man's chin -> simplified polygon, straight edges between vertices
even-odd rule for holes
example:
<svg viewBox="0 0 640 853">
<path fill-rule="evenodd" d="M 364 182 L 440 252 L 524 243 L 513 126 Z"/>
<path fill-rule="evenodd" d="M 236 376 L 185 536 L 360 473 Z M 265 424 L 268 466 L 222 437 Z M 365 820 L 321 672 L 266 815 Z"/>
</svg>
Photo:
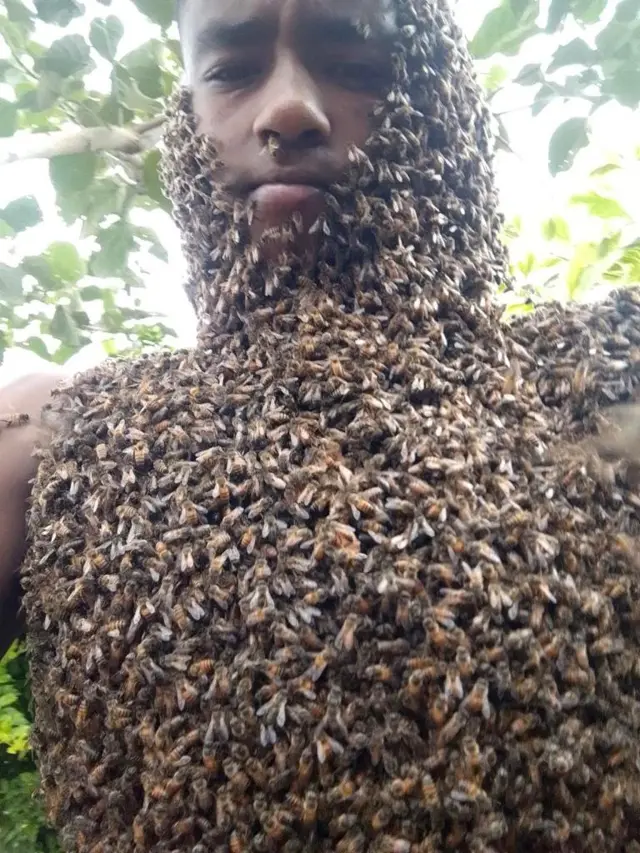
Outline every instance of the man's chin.
<svg viewBox="0 0 640 853">
<path fill-rule="evenodd" d="M 308 230 L 303 231 L 290 224 L 283 226 L 264 229 L 252 227 L 252 241 L 257 250 L 257 257 L 262 261 L 270 265 L 279 265 L 290 266 L 294 264 L 307 268 L 313 265 L 317 258 L 320 241 L 320 235 L 317 230 L 310 234 Z"/>
</svg>

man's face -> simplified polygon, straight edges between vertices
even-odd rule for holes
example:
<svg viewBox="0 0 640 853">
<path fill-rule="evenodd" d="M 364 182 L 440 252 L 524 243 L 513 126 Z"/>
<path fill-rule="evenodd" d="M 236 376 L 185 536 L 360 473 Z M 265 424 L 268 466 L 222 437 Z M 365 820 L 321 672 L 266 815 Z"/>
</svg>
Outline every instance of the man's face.
<svg viewBox="0 0 640 853">
<path fill-rule="evenodd" d="M 301 248 L 312 246 L 314 239 L 307 234 L 325 206 L 324 190 L 343 177 L 349 165 L 348 154 L 351 144 L 362 148 L 370 132 L 372 107 L 384 96 L 391 79 L 391 52 L 395 21 L 391 0 L 186 0 L 181 22 L 184 57 L 199 131 L 211 137 L 225 168 L 224 181 L 236 197 L 247 200 L 253 208 L 252 238 L 257 241 L 265 232 L 295 219 L 302 226 L 297 245 Z"/>
</svg>

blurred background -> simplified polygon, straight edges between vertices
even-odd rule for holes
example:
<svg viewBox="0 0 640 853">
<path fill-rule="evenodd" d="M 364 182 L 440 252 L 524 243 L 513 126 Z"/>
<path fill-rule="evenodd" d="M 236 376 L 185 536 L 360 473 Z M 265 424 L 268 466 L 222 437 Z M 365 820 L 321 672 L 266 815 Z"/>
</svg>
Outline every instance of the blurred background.
<svg viewBox="0 0 640 853">
<path fill-rule="evenodd" d="M 0 7 L 0 385 L 27 372 L 61 363 L 77 371 L 115 354 L 133 353 L 154 347 L 190 345 L 194 335 L 194 318 L 181 286 L 185 267 L 158 175 L 163 103 L 182 74 L 173 0 L 2 0 Z M 453 0 L 493 112 L 497 142 L 496 169 L 505 217 L 504 237 L 511 252 L 513 285 L 499 294 L 508 316 L 532 310 L 544 300 L 600 300 L 613 288 L 640 282 L 640 0 Z M 37 777 L 29 752 L 29 699 L 23 650 L 17 644 L 0 664 L 0 852 L 5 853 L 55 853 L 57 841 L 45 825 L 37 794 Z"/>
</svg>

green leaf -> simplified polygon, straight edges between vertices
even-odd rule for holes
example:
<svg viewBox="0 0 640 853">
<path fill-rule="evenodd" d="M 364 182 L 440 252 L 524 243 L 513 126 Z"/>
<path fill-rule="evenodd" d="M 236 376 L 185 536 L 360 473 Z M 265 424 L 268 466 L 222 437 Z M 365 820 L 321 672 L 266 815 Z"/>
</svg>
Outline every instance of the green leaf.
<svg viewBox="0 0 640 853">
<path fill-rule="evenodd" d="M 557 48 L 547 69 L 548 73 L 569 65 L 581 65 L 590 66 L 597 60 L 597 53 L 581 38 L 575 38 L 570 42 Z"/>
<path fill-rule="evenodd" d="M 629 65 L 623 65 L 606 80 L 602 87 L 603 93 L 610 94 L 621 104 L 632 109 L 636 109 L 640 104 L 640 68 Z"/>
<path fill-rule="evenodd" d="M 164 93 L 159 66 L 160 66 L 162 49 L 158 40 L 152 39 L 127 54 L 122 59 L 120 64 L 135 81 L 140 92 L 148 98 L 155 99 L 162 97 Z"/>
<path fill-rule="evenodd" d="M 19 304 L 23 301 L 22 272 L 20 268 L 16 268 L 0 263 L 0 301 L 6 302 L 10 305 L 15 305 Z"/>
<path fill-rule="evenodd" d="M 571 0 L 551 0 L 546 27 L 546 32 L 551 33 L 557 32 L 568 16 L 570 12 Z"/>
<path fill-rule="evenodd" d="M 0 98 L 0 137 L 11 137 L 16 132 L 17 126 L 17 105 L 7 100 Z"/>
<path fill-rule="evenodd" d="M 565 120 L 554 132 L 549 143 L 549 169 L 553 177 L 562 171 L 566 171 L 571 168 L 578 152 L 588 144 L 589 140 L 587 119 L 576 117 Z"/>
<path fill-rule="evenodd" d="M 544 77 L 542 73 L 541 65 L 538 63 L 530 63 L 523 66 L 523 67 L 515 79 L 515 82 L 521 85 L 532 85 L 544 82 Z"/>
<path fill-rule="evenodd" d="M 89 285 L 80 289 L 80 296 L 83 302 L 102 300 L 103 298 L 103 289 L 95 285 Z"/>
<path fill-rule="evenodd" d="M 89 45 L 81 35 L 74 34 L 65 36 L 53 42 L 45 54 L 36 63 L 37 70 L 54 72 L 62 77 L 66 78 L 87 70 L 91 64 L 90 51 Z"/>
<path fill-rule="evenodd" d="M 614 16 L 616 20 L 630 23 L 639 21 L 640 15 L 640 0 L 621 0 L 621 1 L 616 8 Z"/>
<path fill-rule="evenodd" d="M 124 34 L 124 27 L 119 18 L 113 15 L 103 18 L 96 18 L 91 22 L 90 33 L 90 41 L 93 46 L 102 57 L 111 61 L 115 58 L 120 40 Z"/>
<path fill-rule="evenodd" d="M 81 344 L 81 339 L 76 325 L 73 316 L 66 306 L 58 305 L 55 310 L 54 315 L 49 327 L 50 334 L 68 347 L 76 348 Z"/>
<path fill-rule="evenodd" d="M 473 56 L 478 59 L 486 58 L 496 53 L 502 53 L 506 55 L 515 55 L 525 40 L 539 31 L 536 22 L 539 12 L 539 0 L 502 0 L 501 5 L 490 11 L 483 21 L 470 44 L 470 49 Z"/>
<path fill-rule="evenodd" d="M 174 4 L 173 0 L 133 0 L 134 5 L 147 17 L 153 22 L 160 25 L 163 29 L 167 29 L 174 20 Z"/>
<path fill-rule="evenodd" d="M 52 23 L 62 27 L 67 27 L 73 18 L 81 16 L 84 12 L 84 5 L 76 0 L 35 0 L 35 6 L 37 15 L 39 19 L 47 23 Z"/>
<path fill-rule="evenodd" d="M 22 261 L 22 269 L 25 275 L 32 276 L 36 281 L 43 292 L 57 289 L 57 282 L 50 268 L 49 263 L 44 255 L 25 256 Z"/>
<path fill-rule="evenodd" d="M 586 24 L 592 24 L 598 22 L 607 5 L 607 0 L 573 0 L 572 7 L 572 12 L 575 18 Z"/>
<path fill-rule="evenodd" d="M 590 177 L 596 177 L 603 176 L 611 172 L 620 170 L 621 166 L 617 163 L 609 163 L 602 166 L 598 167 L 590 172 Z"/>
<path fill-rule="evenodd" d="M 58 193 L 65 194 L 86 190 L 91 184 L 96 173 L 98 158 L 94 152 L 83 152 L 76 154 L 64 155 L 51 158 L 49 165 L 49 171 L 52 182 Z"/>
<path fill-rule="evenodd" d="M 141 93 L 137 85 L 135 80 L 127 69 L 117 62 L 113 67 L 111 78 L 112 84 L 112 94 L 114 99 L 135 112 L 151 115 L 156 115 L 159 109 L 157 101 Z"/>
<path fill-rule="evenodd" d="M 100 277 L 115 277 L 125 273 L 128 263 L 128 255 L 135 247 L 132 231 L 128 222 L 122 219 L 98 233 L 98 241 L 100 250 L 92 255 L 90 262 L 90 274 Z"/>
<path fill-rule="evenodd" d="M 597 260 L 597 253 L 595 247 L 591 243 L 586 243 L 577 245 L 570 263 L 566 281 L 568 299 L 574 300 L 580 297 L 583 293 L 587 291 L 591 283 L 589 272 Z"/>
<path fill-rule="evenodd" d="M 557 99 L 557 91 L 551 86 L 546 83 L 543 83 L 535 94 L 533 103 L 531 107 L 532 116 L 537 116 L 548 106 L 551 101 Z"/>
<path fill-rule="evenodd" d="M 161 157 L 160 152 L 156 149 L 149 151 L 145 158 L 143 170 L 143 181 L 146 192 L 148 196 L 159 204 L 164 210 L 171 211 L 171 204 L 164 193 L 159 173 L 159 166 Z"/>
<path fill-rule="evenodd" d="M 66 242 L 59 242 L 57 241 L 50 244 L 44 255 L 53 276 L 60 281 L 67 283 L 75 283 L 85 274 L 85 265 L 76 248 L 73 244 Z"/>
<path fill-rule="evenodd" d="M 617 233 L 604 237 L 597 246 L 597 254 L 599 259 L 602 260 L 606 259 L 618 250 L 622 239 L 622 232 L 616 232 Z"/>
<path fill-rule="evenodd" d="M 51 359 L 46 345 L 42 339 L 31 335 L 25 342 L 24 346 L 38 356 L 46 360 Z"/>
<path fill-rule="evenodd" d="M 20 24 L 27 24 L 27 31 L 31 29 L 33 21 L 32 16 L 30 12 L 21 0 L 4 0 L 4 7 L 6 10 L 8 19 L 13 22 Z"/>
<path fill-rule="evenodd" d="M 0 209 L 0 218 L 5 222 L 16 232 L 20 232 L 36 225 L 42 221 L 42 213 L 39 205 L 36 199 L 32 196 L 25 196 L 9 203 L 4 209 Z"/>
<path fill-rule="evenodd" d="M 567 242 L 570 240 L 570 234 L 568 224 L 562 217 L 557 216 L 547 219 L 542 226 L 542 232 L 545 239 L 550 241 L 555 239 Z"/>
<path fill-rule="evenodd" d="M 533 252 L 528 252 L 521 262 L 518 265 L 518 267 L 523 276 L 529 276 L 536 266 L 536 258 Z"/>
<path fill-rule="evenodd" d="M 122 126 L 132 121 L 135 114 L 118 100 L 118 98 L 112 95 L 106 98 L 99 112 L 100 117 L 106 125 Z"/>
<path fill-rule="evenodd" d="M 578 194 L 571 197 L 570 202 L 575 205 L 585 205 L 588 209 L 589 215 L 603 219 L 619 218 L 630 219 L 629 215 L 617 200 L 603 196 L 595 192 L 591 192 L 586 194 Z"/>
<path fill-rule="evenodd" d="M 484 77 L 483 82 L 485 89 L 488 93 L 493 93 L 501 87 L 504 82 L 508 79 L 508 71 L 503 65 L 497 64 L 493 64 L 487 73 Z"/>
</svg>

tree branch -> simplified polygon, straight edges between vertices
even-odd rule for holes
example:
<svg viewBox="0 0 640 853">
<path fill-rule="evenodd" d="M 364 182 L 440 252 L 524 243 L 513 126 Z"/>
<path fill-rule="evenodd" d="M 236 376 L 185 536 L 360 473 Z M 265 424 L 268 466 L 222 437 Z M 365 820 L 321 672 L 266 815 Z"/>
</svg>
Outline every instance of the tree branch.
<svg viewBox="0 0 640 853">
<path fill-rule="evenodd" d="M 98 127 L 67 130 L 38 134 L 26 134 L 18 139 L 14 137 L 0 145 L 0 166 L 31 159 L 49 159 L 56 156 L 74 154 L 90 151 L 108 151 L 114 153 L 137 154 L 154 147 L 159 139 L 164 121 L 164 117 L 159 117 L 153 120 L 124 128 L 110 127 Z"/>
</svg>

